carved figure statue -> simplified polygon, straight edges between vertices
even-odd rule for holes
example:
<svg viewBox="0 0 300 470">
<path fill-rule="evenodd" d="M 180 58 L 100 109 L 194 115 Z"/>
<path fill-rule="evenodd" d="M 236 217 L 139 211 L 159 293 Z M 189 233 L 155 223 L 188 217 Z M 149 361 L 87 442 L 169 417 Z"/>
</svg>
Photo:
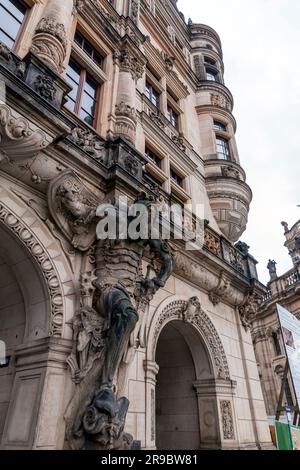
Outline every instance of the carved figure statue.
<svg viewBox="0 0 300 470">
<path fill-rule="evenodd" d="M 164 286 L 173 269 L 173 258 L 167 244 L 159 238 L 154 239 L 142 237 L 133 240 L 130 236 L 125 239 L 120 237 L 115 240 L 98 239 L 95 253 L 96 271 L 90 275 L 90 279 L 83 279 L 82 290 L 93 290 L 92 301 L 83 305 L 73 321 L 74 337 L 75 341 L 73 351 L 68 361 L 71 368 L 74 382 L 78 384 L 72 401 L 66 414 L 67 426 L 67 438 L 72 449 L 110 449 L 130 447 L 130 436 L 123 433 L 128 403 L 124 397 L 117 398 L 116 384 L 120 364 L 133 346 L 132 335 L 139 318 L 138 310 L 141 304 L 147 304 L 153 297 L 157 290 Z M 81 193 L 74 189 L 68 179 L 68 185 L 56 184 L 56 198 L 58 207 L 62 207 L 66 214 L 71 220 L 75 234 L 77 226 L 88 227 L 98 219 L 97 208 L 91 206 L 88 199 L 82 197 Z M 155 271 L 155 275 L 151 278 L 149 269 L 146 277 L 142 275 L 141 263 L 146 248 L 154 260 L 160 262 L 160 268 Z M 142 193 L 137 198 L 136 203 L 143 206 L 149 214 L 153 200 Z M 128 218 L 128 222 L 139 221 L 140 214 Z M 82 298 L 89 298 L 85 294 Z"/>
</svg>

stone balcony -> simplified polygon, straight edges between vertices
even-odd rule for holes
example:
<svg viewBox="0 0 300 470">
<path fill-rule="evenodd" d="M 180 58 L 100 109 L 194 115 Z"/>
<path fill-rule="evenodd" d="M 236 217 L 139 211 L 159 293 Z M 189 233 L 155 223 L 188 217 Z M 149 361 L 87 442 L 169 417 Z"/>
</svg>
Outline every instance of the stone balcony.
<svg viewBox="0 0 300 470">
<path fill-rule="evenodd" d="M 205 162 L 206 174 L 206 187 L 212 210 L 222 233 L 232 242 L 237 241 L 245 231 L 248 218 L 249 207 L 252 199 L 252 191 L 245 181 L 246 176 L 244 170 L 237 164 L 230 161 L 216 159 L 212 159 Z"/>
<path fill-rule="evenodd" d="M 267 304 L 270 302 L 274 302 L 279 300 L 284 297 L 285 298 L 294 294 L 298 296 L 300 291 L 300 264 L 287 272 L 283 275 L 271 281 L 268 285 L 268 289 L 263 298 L 263 304 Z"/>
</svg>

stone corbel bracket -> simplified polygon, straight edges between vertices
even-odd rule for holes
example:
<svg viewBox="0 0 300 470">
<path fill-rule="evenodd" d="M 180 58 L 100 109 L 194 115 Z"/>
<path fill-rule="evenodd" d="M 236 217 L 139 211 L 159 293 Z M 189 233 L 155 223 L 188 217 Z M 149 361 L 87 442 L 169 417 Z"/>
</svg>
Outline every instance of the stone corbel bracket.
<svg viewBox="0 0 300 470">
<path fill-rule="evenodd" d="M 231 285 L 230 281 L 226 277 L 225 273 L 221 272 L 219 277 L 218 284 L 215 288 L 210 291 L 209 296 L 210 301 L 215 305 L 219 304 L 223 298 L 227 299 L 226 298 L 226 297 L 230 290 Z"/>
<path fill-rule="evenodd" d="M 0 163 L 13 163 L 23 161 L 32 158 L 47 147 L 52 141 L 52 139 L 36 126 L 28 121 L 27 119 L 13 111 L 9 106 L 0 103 Z"/>
<path fill-rule="evenodd" d="M 51 215 L 57 225 L 73 247 L 81 251 L 87 251 L 92 245 L 96 238 L 96 224 L 95 217 L 92 216 L 101 201 L 85 186 L 83 182 L 73 170 L 67 169 L 59 174 L 59 176 L 55 178 L 50 182 L 48 190 L 48 204 Z"/>
<path fill-rule="evenodd" d="M 257 293 L 252 287 L 245 297 L 243 304 L 239 308 L 239 312 L 242 324 L 246 332 L 252 328 L 252 324 L 256 317 L 258 309 L 262 302 L 262 296 Z"/>
</svg>

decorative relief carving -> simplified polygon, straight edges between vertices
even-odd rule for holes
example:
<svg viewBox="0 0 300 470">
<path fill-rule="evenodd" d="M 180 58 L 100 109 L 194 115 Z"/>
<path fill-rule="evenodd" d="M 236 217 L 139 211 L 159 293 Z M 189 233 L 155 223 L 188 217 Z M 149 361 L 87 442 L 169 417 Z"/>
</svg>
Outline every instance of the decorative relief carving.
<svg viewBox="0 0 300 470">
<path fill-rule="evenodd" d="M 85 186 L 82 181 L 73 170 L 69 170 L 64 171 L 52 181 L 49 187 L 48 198 L 48 204 L 50 212 L 54 220 L 64 235 L 76 249 L 83 251 L 88 250 L 92 245 L 96 237 L 96 222 L 92 220 L 93 214 L 93 210 L 101 202 Z"/>
<path fill-rule="evenodd" d="M 136 123 L 137 117 L 135 108 L 127 104 L 123 101 L 119 102 L 121 103 L 116 104 L 115 108 L 115 112 L 116 116 L 125 116 L 131 119 L 132 120 Z"/>
<path fill-rule="evenodd" d="M 253 290 L 246 295 L 243 305 L 239 306 L 239 311 L 242 324 L 245 329 L 245 331 L 248 331 L 252 326 L 253 321 L 254 321 L 257 314 L 258 309 L 262 302 L 262 298 L 261 297 L 258 293 Z"/>
<path fill-rule="evenodd" d="M 230 288 L 230 282 L 226 277 L 224 272 L 222 272 L 219 279 L 218 286 L 212 290 L 211 290 L 209 294 L 209 298 L 213 304 L 214 305 L 215 305 L 219 304 L 229 290 Z"/>
<path fill-rule="evenodd" d="M 105 142 L 101 140 L 98 136 L 89 130 L 77 127 L 73 129 L 71 134 L 69 138 L 84 151 L 90 155 L 97 160 L 103 162 L 105 157 Z"/>
<path fill-rule="evenodd" d="M 121 237 L 113 240 L 97 240 L 96 257 L 96 280 L 93 273 L 85 275 L 82 279 L 83 304 L 79 313 L 75 317 L 74 322 L 75 348 L 69 361 L 75 379 L 79 382 L 67 413 L 67 437 L 71 447 L 75 449 L 113 449 L 130 447 L 132 439 L 123 432 L 128 405 L 128 400 L 117 395 L 122 389 L 122 383 L 128 369 L 131 354 L 139 345 L 138 337 L 134 334 L 139 322 L 138 309 L 144 299 L 149 301 L 160 288 L 164 286 L 173 269 L 173 259 L 167 244 L 159 238 L 140 239 L 136 240 Z M 86 194 L 80 194 L 76 177 L 69 171 L 51 183 L 49 189 L 49 205 L 52 205 L 52 212 L 58 221 L 63 221 L 56 213 L 57 208 L 63 208 L 63 216 L 70 224 L 69 228 L 73 233 L 76 226 L 84 227 L 89 235 L 95 221 L 99 223 L 106 217 L 97 214 L 97 204 L 92 208 Z M 144 277 L 141 270 L 143 256 L 146 248 L 150 250 L 150 255 L 158 259 L 160 264 L 153 277 L 148 276 Z M 135 202 L 144 206 L 151 213 L 151 205 L 155 201 L 142 192 Z M 87 250 L 91 245 L 91 239 L 84 245 Z M 119 215 L 119 209 L 116 205 L 115 210 Z M 117 393 L 115 393 L 115 383 L 117 383 Z M 128 220 L 132 221 L 132 215 Z"/>
<path fill-rule="evenodd" d="M 221 167 L 222 176 L 233 178 L 240 180 L 241 179 L 239 170 L 233 166 L 225 166 Z"/>
<path fill-rule="evenodd" d="M 114 56 L 114 60 L 118 65 L 121 71 L 130 73 L 134 81 L 136 81 L 142 77 L 145 69 L 145 65 L 140 63 L 140 62 L 132 53 L 129 48 L 125 48 L 120 51 L 115 51 Z"/>
<path fill-rule="evenodd" d="M 138 23 L 139 11 L 139 0 L 130 0 L 130 10 L 129 15 L 133 22 L 136 24 Z"/>
<path fill-rule="evenodd" d="M 29 227 L 22 221 L 11 211 L 2 204 L 0 204 L 0 219 L 21 241 L 27 248 L 40 267 L 48 288 L 51 309 L 49 331 L 49 335 L 60 337 L 62 334 L 64 312 L 63 301 L 63 293 L 58 274 L 51 258 L 45 251 L 43 247 L 38 240 Z"/>
<path fill-rule="evenodd" d="M 151 111 L 149 117 L 150 115 L 151 120 L 159 127 L 162 129 L 165 129 L 167 125 L 167 124 L 163 116 L 159 111 L 155 112 Z"/>
<path fill-rule="evenodd" d="M 63 46 L 65 50 L 67 47 L 68 41 L 66 31 L 64 24 L 60 23 L 57 22 L 55 18 L 51 17 L 45 17 L 40 20 L 38 24 L 35 32 L 36 34 L 41 33 L 46 33 L 51 35 L 57 38 Z"/>
<path fill-rule="evenodd" d="M 171 303 L 163 310 L 158 319 L 155 327 L 154 334 L 155 340 L 153 346 L 156 347 L 157 340 L 165 324 L 174 319 L 187 321 L 196 327 L 201 334 L 208 347 L 212 361 L 213 361 L 216 377 L 220 379 L 229 380 L 230 378 L 229 370 L 225 352 L 218 334 L 212 322 L 202 308 L 198 297 L 194 297 L 188 301 L 179 300 Z"/>
<path fill-rule="evenodd" d="M 224 440 L 234 440 L 235 438 L 234 426 L 232 410 L 231 402 L 228 400 L 220 400 L 220 405 L 222 424 L 223 434 Z"/>
<path fill-rule="evenodd" d="M 83 11 L 86 6 L 87 1 L 85 0 L 74 0 L 74 5 L 72 14 L 75 16 L 83 12 Z"/>
<path fill-rule="evenodd" d="M 168 72 L 169 72 L 173 71 L 175 60 L 175 58 L 164 51 L 163 52 L 162 50 L 160 54 L 165 64 L 165 66 Z"/>
<path fill-rule="evenodd" d="M 211 103 L 213 106 L 217 106 L 230 110 L 230 104 L 228 100 L 222 95 L 218 94 L 211 94 Z"/>
<path fill-rule="evenodd" d="M 129 155 L 125 157 L 123 162 L 124 166 L 125 169 L 132 175 L 136 177 L 138 176 L 139 172 L 139 163 L 135 158 L 130 155 Z"/>
<path fill-rule="evenodd" d="M 45 75 L 37 75 L 37 76 L 33 84 L 34 88 L 40 95 L 42 97 L 48 101 L 52 102 L 55 100 L 57 91 L 54 85 L 54 80 L 50 77 L 48 75 L 44 74 Z"/>
<path fill-rule="evenodd" d="M 0 105 L 0 142 L 1 146 L 0 155 L 0 163 L 21 161 L 35 156 L 40 151 L 46 148 L 49 142 L 45 133 L 38 129 L 34 130 L 31 128 L 28 120 L 22 117 L 14 117 L 10 108 L 5 105 Z"/>
<path fill-rule="evenodd" d="M 207 248 L 213 253 L 218 256 L 221 256 L 221 248 L 220 239 L 217 237 L 211 232 L 207 230 L 205 230 L 204 237 L 204 243 Z"/>
<path fill-rule="evenodd" d="M 183 137 L 179 135 L 180 136 L 175 136 L 175 134 L 172 138 L 173 142 L 178 146 L 181 151 L 186 152 L 186 146 L 185 146 Z"/>
</svg>

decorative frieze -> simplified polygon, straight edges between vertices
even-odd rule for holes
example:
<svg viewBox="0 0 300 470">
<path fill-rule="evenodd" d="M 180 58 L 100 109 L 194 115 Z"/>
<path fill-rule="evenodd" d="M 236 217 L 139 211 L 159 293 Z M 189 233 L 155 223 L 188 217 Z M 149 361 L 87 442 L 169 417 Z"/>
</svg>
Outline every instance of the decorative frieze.
<svg viewBox="0 0 300 470">
<path fill-rule="evenodd" d="M 235 438 L 234 425 L 232 409 L 231 401 L 227 400 L 220 400 L 220 404 L 221 416 L 222 424 L 223 436 L 224 440 L 234 440 Z"/>
</svg>

